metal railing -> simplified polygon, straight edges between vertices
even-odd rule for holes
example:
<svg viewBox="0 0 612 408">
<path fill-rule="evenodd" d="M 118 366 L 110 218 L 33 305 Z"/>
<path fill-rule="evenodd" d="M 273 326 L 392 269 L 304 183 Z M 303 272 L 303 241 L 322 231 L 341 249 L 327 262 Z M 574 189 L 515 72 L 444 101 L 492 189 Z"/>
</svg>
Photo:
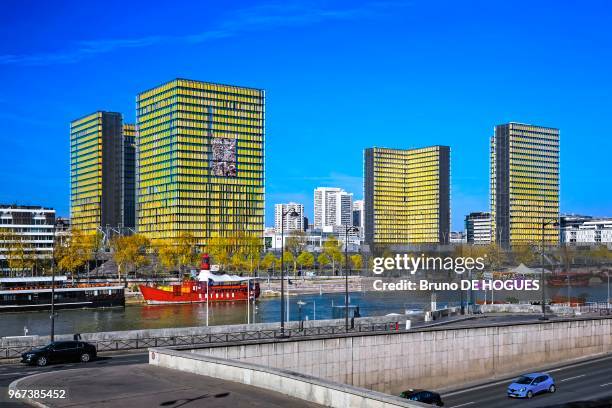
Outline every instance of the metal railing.
<svg viewBox="0 0 612 408">
<path fill-rule="evenodd" d="M 90 341 L 84 340 L 96 346 L 97 352 L 126 350 L 145 349 L 151 347 L 180 346 L 201 346 L 228 343 L 238 343 L 262 340 L 272 340 L 281 338 L 281 330 L 262 330 L 253 331 L 218 333 L 178 336 L 108 340 Z M 291 328 L 285 329 L 283 339 L 289 338 L 312 337 L 347 334 L 346 333 L 386 332 L 400 330 L 399 322 L 383 323 L 360 324 L 347 329 L 343 326 L 327 326 L 300 328 Z M 5 346 L 0 348 L 0 360 L 20 358 L 22 353 L 29 351 L 34 346 Z"/>
<path fill-rule="evenodd" d="M 583 305 L 578 306 L 576 309 L 581 313 L 597 313 L 602 316 L 607 316 L 612 315 L 612 303 L 602 302 L 588 302 Z"/>
</svg>

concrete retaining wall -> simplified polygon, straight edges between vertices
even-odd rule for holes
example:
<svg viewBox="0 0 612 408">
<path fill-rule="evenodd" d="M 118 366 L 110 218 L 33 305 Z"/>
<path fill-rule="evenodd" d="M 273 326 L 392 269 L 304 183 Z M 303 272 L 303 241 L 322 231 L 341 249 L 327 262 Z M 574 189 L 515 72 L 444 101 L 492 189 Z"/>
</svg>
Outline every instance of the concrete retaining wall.
<svg viewBox="0 0 612 408">
<path fill-rule="evenodd" d="M 417 408 L 430 406 L 420 403 L 406 400 L 376 392 L 333 382 L 285 370 L 280 370 L 248 363 L 227 360 L 171 350 L 154 348 L 149 351 L 149 364 L 240 383 L 269 390 L 325 406 L 337 408 L 355 407 L 380 408 L 402 407 Z"/>
<path fill-rule="evenodd" d="M 320 339 L 271 341 L 262 344 L 222 346 L 194 349 L 193 353 L 294 371 L 313 376 L 395 395 L 408 388 L 430 388 L 447 387 L 515 373 L 519 371 L 578 358 L 612 352 L 612 318 L 589 319 L 513 324 L 467 328 L 424 330 Z"/>
</svg>

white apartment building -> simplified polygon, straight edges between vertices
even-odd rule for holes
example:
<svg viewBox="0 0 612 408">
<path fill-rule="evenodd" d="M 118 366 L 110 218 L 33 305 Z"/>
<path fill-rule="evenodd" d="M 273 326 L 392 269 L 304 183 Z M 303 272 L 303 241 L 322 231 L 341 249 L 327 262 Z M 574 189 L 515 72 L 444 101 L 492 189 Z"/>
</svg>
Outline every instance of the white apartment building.
<svg viewBox="0 0 612 408">
<path fill-rule="evenodd" d="M 339 227 L 352 225 L 353 219 L 352 208 L 353 194 L 345 191 L 343 189 L 330 187 L 319 187 L 314 190 L 314 228 L 326 231 L 332 231 Z"/>
<path fill-rule="evenodd" d="M 484 212 L 473 212 L 465 217 L 465 226 L 467 243 L 478 245 L 486 245 L 492 243 L 492 218 L 490 213 Z"/>
<path fill-rule="evenodd" d="M 572 222 L 568 223 L 562 228 L 561 235 L 561 241 L 569 244 L 598 245 L 612 245 L 612 219 L 589 219 L 582 222 Z"/>
<path fill-rule="evenodd" d="M 0 271 L 10 272 L 8 268 L 9 253 L 16 253 L 19 246 L 19 252 L 32 259 L 50 259 L 53 254 L 55 227 L 55 210 L 53 209 L 36 206 L 4 205 L 0 204 Z"/>
<path fill-rule="evenodd" d="M 291 202 L 286 204 L 275 204 L 275 230 L 277 233 L 281 233 L 281 226 L 282 214 L 285 213 L 291 209 L 295 210 L 298 214 L 298 216 L 294 217 L 287 215 L 284 218 L 284 232 L 287 233 L 293 231 L 304 231 L 304 205 L 297 203 Z"/>
</svg>

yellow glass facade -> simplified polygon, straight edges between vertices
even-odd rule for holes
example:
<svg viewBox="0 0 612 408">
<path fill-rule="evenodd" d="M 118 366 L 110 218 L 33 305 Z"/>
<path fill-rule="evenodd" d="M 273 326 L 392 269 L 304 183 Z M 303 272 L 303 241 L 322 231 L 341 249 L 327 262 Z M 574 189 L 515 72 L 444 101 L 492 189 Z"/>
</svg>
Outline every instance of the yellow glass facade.
<svg viewBox="0 0 612 408">
<path fill-rule="evenodd" d="M 231 235 L 239 231 L 259 238 L 263 235 L 264 217 L 264 141 L 265 95 L 264 90 L 181 79 L 177 79 L 137 95 L 138 158 L 137 215 L 137 230 L 153 240 L 175 239 L 185 232 L 193 234 L 201 245 L 205 245 L 210 237 Z"/>
<path fill-rule="evenodd" d="M 512 246 L 518 244 L 540 244 L 542 240 L 542 222 L 548 223 L 544 231 L 544 240 L 547 245 L 559 243 L 559 232 L 553 224 L 559 217 L 559 129 L 516 123 L 495 126 L 495 133 L 491 140 L 491 191 L 492 237 L 503 246 Z"/>
<path fill-rule="evenodd" d="M 422 148 L 406 150 L 371 147 L 365 151 L 365 181 L 366 241 L 372 244 L 385 245 L 438 244 L 448 242 L 450 213 L 450 194 L 449 190 L 450 168 L 450 149 L 445 146 L 434 146 Z"/>
<path fill-rule="evenodd" d="M 136 129 L 135 124 L 130 124 L 124 123 L 123 126 L 123 134 L 124 138 L 131 137 L 129 138 L 134 138 L 136 135 Z"/>
<path fill-rule="evenodd" d="M 70 136 L 71 144 L 71 222 L 72 228 L 87 232 L 94 231 L 101 223 L 102 171 L 102 112 L 97 112 L 71 122 Z"/>
<path fill-rule="evenodd" d="M 102 225 L 118 226 L 121 221 L 121 169 L 122 117 L 120 113 L 99 111 L 71 122 L 70 131 L 71 161 L 71 228 L 87 232 L 92 232 Z"/>
</svg>

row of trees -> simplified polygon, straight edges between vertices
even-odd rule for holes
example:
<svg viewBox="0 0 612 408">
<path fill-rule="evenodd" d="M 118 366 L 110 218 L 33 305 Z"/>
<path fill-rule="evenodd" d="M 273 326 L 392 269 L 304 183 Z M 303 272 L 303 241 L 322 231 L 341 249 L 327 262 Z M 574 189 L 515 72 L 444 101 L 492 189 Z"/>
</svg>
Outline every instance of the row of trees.
<svg viewBox="0 0 612 408">
<path fill-rule="evenodd" d="M 143 235 L 117 236 L 110 240 L 111 254 L 118 267 L 119 276 L 123 277 L 153 263 L 156 256 L 159 262 L 152 267 L 184 273 L 186 268 L 197 266 L 201 253 L 208 252 L 214 263 L 219 265 L 221 270 L 250 273 L 263 270 L 275 272 L 281 269 L 281 257 L 271 252 L 264 253 L 261 240 L 244 232 L 238 232 L 228 237 L 214 237 L 202 248 L 192 234 L 184 233 L 172 240 L 157 241 L 153 243 Z M 298 270 L 317 268 L 321 270 L 330 268 L 333 274 L 345 267 L 346 263 L 340 242 L 333 236 L 323 242 L 320 253 L 307 252 L 307 235 L 298 230 L 288 236 L 282 253 L 286 269 L 296 274 Z M 85 270 L 89 272 L 93 260 L 97 267 L 100 253 L 103 248 L 101 233 L 84 233 L 75 229 L 69 238 L 56 244 L 54 250 L 54 262 L 60 270 L 74 273 Z M 503 250 L 496 244 L 484 245 L 455 245 L 453 256 L 486 257 L 488 267 L 495 269 L 511 264 L 523 263 L 532 266 L 540 265 L 540 248 L 536 245 L 519 245 L 508 251 Z M 6 263 L 11 270 L 31 270 L 44 261 L 17 235 L 4 232 L 0 234 L 0 240 L 7 249 Z M 612 262 L 612 252 L 604 246 L 581 250 L 568 246 L 561 246 L 546 252 L 553 255 L 567 269 L 578 259 L 588 259 L 594 262 Z M 349 268 L 356 270 L 363 268 L 364 264 L 361 254 L 351 254 L 348 260 Z M 376 256 L 395 256 L 390 251 L 383 251 Z M 51 259 L 47 259 L 44 269 L 50 270 Z"/>
<path fill-rule="evenodd" d="M 536 244 L 522 244 L 513 246 L 510 251 L 503 250 L 499 245 L 494 243 L 487 245 L 459 245 L 455 247 L 453 256 L 487 257 L 487 265 L 493 269 L 497 269 L 507 265 L 514 265 L 522 263 L 529 266 L 539 266 L 541 261 L 541 247 Z M 602 245 L 591 247 L 587 249 L 581 249 L 568 245 L 561 245 L 554 248 L 545 249 L 545 254 L 552 256 L 567 270 L 579 260 L 583 260 L 598 263 L 607 263 L 612 261 L 612 252 L 607 247 Z"/>
<path fill-rule="evenodd" d="M 120 278 L 151 264 L 155 254 L 161 267 L 168 271 L 178 271 L 181 276 L 187 267 L 194 267 L 198 264 L 201 253 L 208 253 L 222 271 L 232 271 L 252 274 L 256 271 L 263 270 L 277 271 L 281 269 L 281 257 L 269 252 L 264 254 L 260 239 L 242 232 L 238 232 L 228 237 L 212 237 L 204 247 L 199 247 L 196 239 L 190 233 L 184 233 L 174 240 L 164 240 L 153 243 L 143 235 L 138 234 L 114 237 L 110 242 L 112 257 L 117 265 Z M 286 269 L 291 270 L 296 274 L 299 269 L 310 269 L 317 266 L 321 269 L 330 268 L 333 273 L 343 268 L 346 262 L 339 242 L 334 236 L 324 242 L 322 252 L 316 255 L 306 250 L 306 236 L 301 231 L 288 236 L 283 255 Z M 96 259 L 101 248 L 102 238 L 99 233 L 86 234 L 74 229 L 70 238 L 55 249 L 55 260 L 59 269 L 73 273 L 89 267 L 89 260 Z M 349 267 L 353 269 L 362 269 L 363 260 L 360 254 L 352 254 L 348 258 Z"/>
</svg>

